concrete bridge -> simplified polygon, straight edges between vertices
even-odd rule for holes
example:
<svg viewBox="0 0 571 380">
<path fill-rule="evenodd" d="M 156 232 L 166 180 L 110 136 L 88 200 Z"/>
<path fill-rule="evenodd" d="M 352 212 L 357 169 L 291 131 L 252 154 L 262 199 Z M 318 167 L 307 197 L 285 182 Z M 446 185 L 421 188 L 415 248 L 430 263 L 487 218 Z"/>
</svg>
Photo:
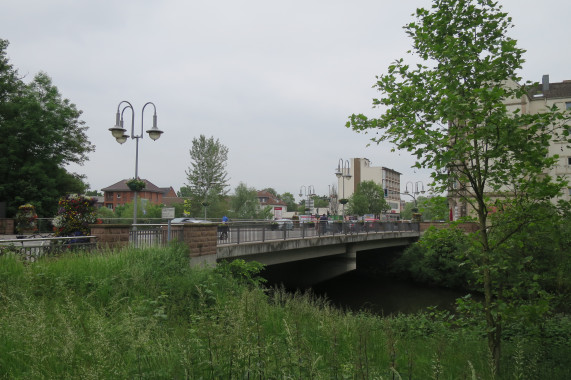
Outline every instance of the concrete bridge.
<svg viewBox="0 0 571 380">
<path fill-rule="evenodd" d="M 216 251 L 216 261 L 240 259 L 247 261 L 256 261 L 268 266 L 315 259 L 319 259 L 319 269 L 312 271 L 311 282 L 319 282 L 342 274 L 357 268 L 357 254 L 361 251 L 379 251 L 385 248 L 405 247 L 417 241 L 420 236 L 419 223 L 378 223 L 374 225 L 345 225 L 337 231 L 321 231 L 317 228 L 310 231 L 279 231 L 272 237 L 270 231 L 266 231 L 264 241 L 253 241 L 237 243 L 230 243 L 219 242 Z M 234 234 L 242 234 L 244 231 L 235 231 Z"/>
</svg>

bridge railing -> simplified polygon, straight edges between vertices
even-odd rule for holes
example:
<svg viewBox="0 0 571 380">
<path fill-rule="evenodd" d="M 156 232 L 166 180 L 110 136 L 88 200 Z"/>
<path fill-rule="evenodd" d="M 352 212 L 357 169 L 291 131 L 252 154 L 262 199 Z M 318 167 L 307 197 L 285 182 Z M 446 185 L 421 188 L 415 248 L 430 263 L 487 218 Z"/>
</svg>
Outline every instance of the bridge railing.
<svg viewBox="0 0 571 380">
<path fill-rule="evenodd" d="M 7 239 L 0 240 L 0 256 L 3 255 L 15 254 L 21 256 L 24 260 L 32 262 L 43 256 L 57 255 L 66 252 L 88 251 L 96 248 L 96 236 L 76 236 L 74 237 L 43 237 L 35 238 Z"/>
<path fill-rule="evenodd" d="M 218 245 L 237 244 L 282 240 L 299 239 L 328 236 L 362 234 L 372 234 L 401 231 L 419 232 L 419 224 L 406 222 L 372 222 L 350 221 L 343 222 L 337 221 L 329 221 L 324 222 L 289 224 L 277 224 L 274 222 L 240 222 L 230 223 L 225 227 L 219 227 L 218 232 Z"/>
<path fill-rule="evenodd" d="M 183 233 L 182 225 L 172 225 L 169 232 L 168 225 L 162 224 L 135 224 L 136 228 L 129 231 L 129 239 L 130 243 L 138 247 L 148 246 L 165 245 L 172 240 L 177 240 L 182 241 Z"/>
</svg>

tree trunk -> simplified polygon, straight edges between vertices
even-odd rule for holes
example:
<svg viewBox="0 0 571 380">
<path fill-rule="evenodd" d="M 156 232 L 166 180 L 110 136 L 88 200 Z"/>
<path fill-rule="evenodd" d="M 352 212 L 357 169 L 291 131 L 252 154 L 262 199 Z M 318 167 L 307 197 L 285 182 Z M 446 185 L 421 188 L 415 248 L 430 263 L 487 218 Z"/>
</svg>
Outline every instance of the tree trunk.
<svg viewBox="0 0 571 380">
<path fill-rule="evenodd" d="M 493 362 L 494 367 L 493 370 L 495 375 L 499 372 L 501 347 L 501 316 L 498 312 L 494 318 L 493 303 L 492 275 L 490 267 L 490 257 L 491 253 L 489 247 L 488 237 L 486 227 L 486 216 L 480 212 L 479 219 L 482 248 L 483 285 L 484 287 L 484 309 L 486 322 L 488 346 Z"/>
</svg>

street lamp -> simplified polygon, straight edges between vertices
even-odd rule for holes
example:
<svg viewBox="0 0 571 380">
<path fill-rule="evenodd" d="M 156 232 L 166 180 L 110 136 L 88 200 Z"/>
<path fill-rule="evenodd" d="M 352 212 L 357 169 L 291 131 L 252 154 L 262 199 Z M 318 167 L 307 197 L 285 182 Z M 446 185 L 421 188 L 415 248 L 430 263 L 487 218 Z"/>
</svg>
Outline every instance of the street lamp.
<svg viewBox="0 0 571 380">
<path fill-rule="evenodd" d="M 414 184 L 412 181 L 408 181 L 405 186 L 405 190 L 403 194 L 409 195 L 413 198 L 415 203 L 415 208 L 417 205 L 416 195 L 425 193 L 424 186 L 422 182 L 423 181 L 416 181 Z M 408 188 L 408 184 L 412 185 L 411 186 L 411 191 L 409 192 Z M 421 189 L 419 192 L 419 185 L 418 187 L 419 182 L 421 185 Z"/>
<path fill-rule="evenodd" d="M 349 160 L 347 160 L 343 161 L 343 159 L 339 159 L 338 166 L 336 170 L 335 174 L 338 178 L 342 178 L 342 198 L 340 201 L 342 204 L 343 221 L 345 218 L 345 205 L 348 201 L 345 199 L 344 190 L 344 186 L 345 178 L 350 179 L 351 177 L 349 162 Z"/>
<path fill-rule="evenodd" d="M 157 123 L 156 106 L 151 102 L 144 103 L 141 113 L 141 129 L 139 134 L 135 134 L 135 115 L 134 108 L 130 102 L 126 101 L 121 101 L 117 107 L 115 127 L 109 129 L 118 143 L 122 144 L 126 142 L 129 137 L 136 140 L 135 171 L 135 179 L 139 179 L 138 174 L 139 139 L 143 138 L 144 113 L 145 109 L 148 105 L 152 105 L 154 110 L 153 121 L 153 125 L 151 129 L 146 131 L 152 140 L 157 140 L 163 132 L 157 128 Z M 132 117 L 131 118 L 131 135 L 126 134 L 127 130 L 123 126 L 124 122 L 123 115 L 126 109 L 130 109 Z M 133 230 L 136 230 L 137 216 L 137 200 L 138 190 L 134 190 L 134 197 Z"/>
<path fill-rule="evenodd" d="M 312 184 L 306 187 L 307 186 L 303 185 L 300 187 L 300 191 L 299 196 L 301 197 L 305 194 L 306 198 L 307 196 L 307 201 L 306 206 L 309 212 L 311 210 L 310 205 L 310 198 L 311 196 L 315 196 L 315 190 Z M 304 189 L 305 191 L 305 193 L 301 190 Z"/>
<path fill-rule="evenodd" d="M 415 206 L 413 210 L 413 213 L 417 213 L 418 212 L 416 195 L 417 196 L 420 192 L 420 194 L 424 194 L 425 193 L 424 186 L 422 182 L 423 181 L 417 181 L 414 183 L 410 181 L 406 183 L 405 188 L 404 194 L 411 196 L 414 200 L 414 204 Z M 411 186 L 411 190 L 409 193 L 408 186 L 409 182 Z M 419 192 L 419 182 L 421 185 L 421 189 Z M 418 221 L 420 221 L 420 214 L 418 214 Z M 414 214 L 413 215 L 413 221 L 414 219 Z"/>
</svg>

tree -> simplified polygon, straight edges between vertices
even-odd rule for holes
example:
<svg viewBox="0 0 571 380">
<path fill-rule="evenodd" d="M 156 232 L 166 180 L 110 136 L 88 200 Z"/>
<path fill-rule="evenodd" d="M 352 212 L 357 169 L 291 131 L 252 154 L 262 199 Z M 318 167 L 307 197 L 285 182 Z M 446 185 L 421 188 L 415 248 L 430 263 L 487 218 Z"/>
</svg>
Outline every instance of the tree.
<svg viewBox="0 0 571 380">
<path fill-rule="evenodd" d="M 419 211 L 422 215 L 423 220 L 428 221 L 445 221 L 449 219 L 449 214 L 448 201 L 446 197 L 442 196 L 432 196 L 428 197 L 419 197 L 418 201 L 418 205 Z"/>
<path fill-rule="evenodd" d="M 390 207 L 384 198 L 384 189 L 373 181 L 363 181 L 357 185 L 357 188 L 353 195 L 350 197 L 348 205 L 348 213 L 356 215 L 361 215 L 370 214 L 379 215 L 384 211 L 390 210 Z"/>
<path fill-rule="evenodd" d="M 240 183 L 236 188 L 232 197 L 230 203 L 232 209 L 231 216 L 238 219 L 269 219 L 272 215 L 270 206 L 269 206 L 261 210 L 257 195 L 257 191 L 253 188 L 249 188 L 245 183 Z"/>
<path fill-rule="evenodd" d="M 45 73 L 38 73 L 28 85 L 22 81 L 6 56 L 8 41 L 0 39 L 0 135 L 0 153 L 0 201 L 7 201 L 7 216 L 14 216 L 18 206 L 24 203 L 32 203 L 40 216 L 54 216 L 57 210 L 59 198 L 69 193 L 83 193 L 87 187 L 83 176 L 67 172 L 65 166 L 71 163 L 82 164 L 88 159 L 87 154 L 94 150 L 94 146 L 90 143 L 86 134 L 87 128 L 84 121 L 80 120 L 81 112 L 67 99 L 63 99 L 58 90 Z"/>
<path fill-rule="evenodd" d="M 264 189 L 261 191 L 265 191 L 271 194 L 275 197 L 278 198 L 278 194 L 276 190 L 273 188 L 269 187 Z"/>
<path fill-rule="evenodd" d="M 427 221 L 443 221 L 448 220 L 449 216 L 448 199 L 443 196 L 433 196 L 429 197 L 419 196 L 417 199 L 417 207 L 418 211 L 422 216 L 422 220 Z M 412 219 L 412 215 L 414 206 L 414 202 L 407 202 L 403 210 L 401 210 L 401 219 L 409 220 Z"/>
<path fill-rule="evenodd" d="M 289 211 L 297 211 L 298 206 L 295 201 L 295 198 L 293 194 L 288 192 L 282 193 L 279 197 L 282 201 L 286 203 L 287 209 Z"/>
<path fill-rule="evenodd" d="M 352 115 L 347 125 L 357 131 L 381 130 L 373 142 L 389 141 L 398 149 L 412 152 L 416 157 L 415 167 L 431 169 L 436 192 L 447 192 L 470 205 L 480 230 L 474 235 L 475 247 L 466 258 L 473 267 L 481 282 L 484 295 L 484 310 L 489 348 L 497 371 L 500 363 L 502 328 L 508 304 L 525 303 L 524 297 L 509 297 L 513 293 L 505 291 L 507 272 L 523 264 L 511 261 L 507 266 L 506 261 L 524 259 L 507 253 L 507 247 L 514 245 L 514 236 L 539 216 L 533 211 L 557 195 L 566 183 L 563 179 L 543 175 L 556 164 L 559 157 L 547 154 L 551 139 L 568 140 L 568 133 L 561 125 L 566 117 L 554 107 L 537 114 L 525 113 L 505 105 L 511 100 L 517 103 L 526 99 L 528 88 L 517 84 L 520 80 L 515 73 L 522 67 L 524 53 L 507 34 L 512 21 L 497 3 L 489 0 L 435 0 L 431 9 L 416 9 L 416 20 L 403 28 L 413 41 L 412 52 L 421 63 L 410 65 L 401 58 L 388 67 L 388 74 L 377 77 L 376 87 L 384 96 L 373 101 L 374 106 L 382 109 L 381 117 L 368 119 L 365 115 Z M 528 283 L 526 289 L 534 289 Z"/>
<path fill-rule="evenodd" d="M 211 210 L 218 210 L 217 213 L 220 213 L 219 206 L 227 193 L 228 182 L 228 176 L 226 171 L 226 167 L 228 156 L 228 148 L 213 137 L 207 138 L 202 134 L 197 138 L 193 138 L 192 147 L 190 150 L 191 165 L 186 172 L 188 183 L 184 190 L 185 195 L 191 199 L 191 215 L 200 215 L 203 210 L 203 207 L 207 207 Z"/>
</svg>

